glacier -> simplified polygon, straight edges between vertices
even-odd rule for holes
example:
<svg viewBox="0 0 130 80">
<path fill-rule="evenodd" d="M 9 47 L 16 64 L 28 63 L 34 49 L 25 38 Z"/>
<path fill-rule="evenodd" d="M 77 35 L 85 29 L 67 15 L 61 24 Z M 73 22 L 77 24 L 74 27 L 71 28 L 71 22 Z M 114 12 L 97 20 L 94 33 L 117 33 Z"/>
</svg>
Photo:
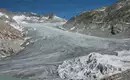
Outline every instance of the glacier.
<svg viewBox="0 0 130 80">
<path fill-rule="evenodd" d="M 119 73 L 127 69 L 129 69 L 129 61 L 126 60 L 128 60 L 130 51 L 129 50 L 130 45 L 129 43 L 130 39 L 129 38 L 125 39 L 119 39 L 103 38 L 91 36 L 88 36 L 78 33 L 71 32 L 57 28 L 59 25 L 62 29 L 62 25 L 66 22 L 61 22 L 53 23 L 47 22 L 45 23 L 34 23 L 22 24 L 22 27 L 23 25 L 25 31 L 29 31 L 28 32 L 27 36 L 32 38 L 24 45 L 28 46 L 22 51 L 16 55 L 11 57 L 5 58 L 6 59 L 0 61 L 0 75 L 12 76 L 20 78 L 24 78 L 40 80 L 46 79 L 49 80 L 56 80 L 81 79 L 86 80 L 86 79 L 90 80 L 94 79 L 94 80 L 103 78 L 103 77 L 117 73 Z"/>
</svg>

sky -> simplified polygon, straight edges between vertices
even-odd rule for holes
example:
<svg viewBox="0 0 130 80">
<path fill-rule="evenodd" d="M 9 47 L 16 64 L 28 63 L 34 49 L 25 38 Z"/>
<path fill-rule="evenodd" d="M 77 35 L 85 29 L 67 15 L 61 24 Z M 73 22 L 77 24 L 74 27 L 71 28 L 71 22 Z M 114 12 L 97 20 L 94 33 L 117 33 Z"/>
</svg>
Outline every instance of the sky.
<svg viewBox="0 0 130 80">
<path fill-rule="evenodd" d="M 54 13 L 58 16 L 64 18 L 68 18 L 66 19 L 70 18 L 75 15 L 85 10 L 88 10 L 97 8 L 102 6 L 109 5 L 117 1 L 118 0 L 0 0 L 0 8 L 5 8 L 10 11 L 25 12 L 33 12 L 42 14 L 47 13 Z"/>
</svg>

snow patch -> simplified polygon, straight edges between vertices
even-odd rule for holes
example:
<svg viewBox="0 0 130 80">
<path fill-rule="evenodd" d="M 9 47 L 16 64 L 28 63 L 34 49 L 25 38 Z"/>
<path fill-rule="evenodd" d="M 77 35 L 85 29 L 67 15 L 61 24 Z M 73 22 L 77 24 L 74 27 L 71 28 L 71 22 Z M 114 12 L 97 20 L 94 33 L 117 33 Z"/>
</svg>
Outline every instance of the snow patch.
<svg viewBox="0 0 130 80">
<path fill-rule="evenodd" d="M 27 22 L 23 21 L 26 17 L 27 16 L 21 15 L 19 16 L 14 16 L 13 18 L 18 24 L 22 23 L 26 23 Z"/>
<path fill-rule="evenodd" d="M 73 27 L 69 30 L 74 30 L 76 28 L 74 27 Z"/>
<path fill-rule="evenodd" d="M 4 16 L 4 15 L 1 11 L 0 13 L 0 17 Z"/>
<path fill-rule="evenodd" d="M 19 15 L 21 16 L 14 16 L 13 19 L 19 24 L 23 24 L 32 23 L 36 22 L 35 23 L 39 22 L 39 19 L 41 18 L 34 16 L 29 17 L 24 15 Z"/>
<path fill-rule="evenodd" d="M 62 21 L 66 21 L 66 20 L 57 16 L 54 16 L 54 19 Z"/>
<path fill-rule="evenodd" d="M 124 55 L 124 58 L 122 58 L 122 56 L 107 55 L 103 55 L 98 53 L 92 53 L 87 56 L 85 56 L 69 60 L 64 61 L 63 64 L 58 67 L 58 72 L 61 78 L 64 79 L 71 79 L 78 80 L 76 79 L 91 80 L 95 80 L 99 79 L 99 80 L 105 76 L 113 74 L 119 72 L 123 71 L 129 68 L 130 64 L 129 66 L 130 63 L 124 63 L 123 59 L 125 60 L 126 55 L 125 57 Z M 123 54 L 125 52 L 119 52 Z M 130 51 L 128 51 L 129 52 L 130 54 Z M 130 59 L 130 56 L 129 57 Z"/>
<path fill-rule="evenodd" d="M 7 20 L 6 19 L 5 23 L 9 24 L 9 25 L 18 30 L 22 32 L 23 31 L 23 27 L 17 23 L 15 22 L 11 22 Z"/>
<path fill-rule="evenodd" d="M 106 7 L 104 7 L 96 9 L 96 11 L 105 11 L 106 9 Z"/>
<path fill-rule="evenodd" d="M 130 62 L 130 50 L 125 50 L 121 51 L 114 51 L 117 52 L 119 57 L 121 57 L 121 60 L 125 62 Z"/>
<path fill-rule="evenodd" d="M 44 17 L 44 16 L 40 19 L 45 20 L 49 19 L 49 17 Z"/>
<path fill-rule="evenodd" d="M 9 16 L 5 15 L 5 17 L 9 19 Z"/>
<path fill-rule="evenodd" d="M 23 27 L 15 23 L 10 23 L 10 27 L 11 26 L 18 30 L 22 32 L 23 31 Z"/>
<path fill-rule="evenodd" d="M 6 16 L 4 17 L 9 19 L 9 16 L 1 12 L 0 13 L 0 17 L 4 16 Z"/>
<path fill-rule="evenodd" d="M 105 9 L 100 9 L 97 11 L 105 11 L 107 9 L 103 8 Z"/>
<path fill-rule="evenodd" d="M 31 14 L 36 15 L 38 14 L 31 12 Z"/>
</svg>

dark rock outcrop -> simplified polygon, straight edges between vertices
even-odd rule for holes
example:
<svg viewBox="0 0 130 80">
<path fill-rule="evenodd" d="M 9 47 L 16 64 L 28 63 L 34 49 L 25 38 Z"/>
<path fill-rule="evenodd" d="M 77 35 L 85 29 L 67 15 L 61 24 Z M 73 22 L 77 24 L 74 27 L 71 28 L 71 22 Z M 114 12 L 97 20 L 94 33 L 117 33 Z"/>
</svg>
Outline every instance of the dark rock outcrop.
<svg viewBox="0 0 130 80">
<path fill-rule="evenodd" d="M 130 70 L 127 70 L 121 73 L 119 73 L 106 77 L 100 80 L 130 80 Z"/>
</svg>

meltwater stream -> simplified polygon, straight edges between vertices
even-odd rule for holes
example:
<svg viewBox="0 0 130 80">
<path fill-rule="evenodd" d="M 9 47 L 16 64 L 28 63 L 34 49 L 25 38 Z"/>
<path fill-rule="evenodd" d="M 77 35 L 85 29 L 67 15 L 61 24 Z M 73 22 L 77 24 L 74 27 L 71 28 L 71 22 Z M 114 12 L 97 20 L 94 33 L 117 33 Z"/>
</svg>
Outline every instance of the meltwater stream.
<svg viewBox="0 0 130 80">
<path fill-rule="evenodd" d="M 111 39 L 107 39 L 89 36 L 86 36 L 78 33 L 74 33 L 66 31 L 61 30 L 56 28 L 55 26 L 60 26 L 63 24 L 59 23 L 46 23 L 42 24 L 30 24 L 22 25 L 29 31 L 27 35 L 33 38 L 29 41 L 34 43 L 28 45 L 25 50 L 21 52 L 17 55 L 5 59 L 0 61 L 0 75 L 12 76 L 15 77 L 31 79 L 38 80 L 62 80 L 59 76 L 57 70 L 58 65 L 62 63 L 62 61 L 73 58 L 81 56 L 87 55 L 91 52 L 97 52 L 109 54 L 113 55 L 115 54 L 114 52 L 115 50 L 119 50 L 130 49 L 128 48 L 130 44 L 129 41 L 129 39 L 125 40 Z"/>
</svg>

